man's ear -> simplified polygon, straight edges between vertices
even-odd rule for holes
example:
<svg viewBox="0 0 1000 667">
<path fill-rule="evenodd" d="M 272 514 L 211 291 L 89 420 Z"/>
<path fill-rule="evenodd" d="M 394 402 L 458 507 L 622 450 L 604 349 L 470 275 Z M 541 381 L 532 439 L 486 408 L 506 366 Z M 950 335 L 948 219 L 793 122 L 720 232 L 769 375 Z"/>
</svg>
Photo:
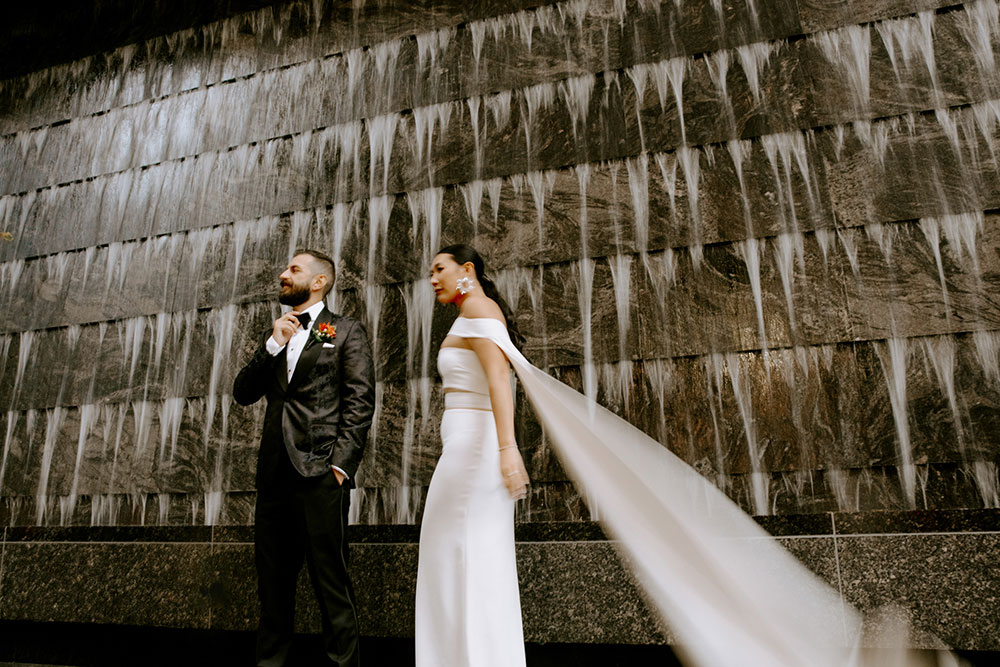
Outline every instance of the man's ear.
<svg viewBox="0 0 1000 667">
<path fill-rule="evenodd" d="M 329 278 L 324 274 L 320 273 L 313 277 L 313 289 L 320 291 L 324 288 Z"/>
</svg>

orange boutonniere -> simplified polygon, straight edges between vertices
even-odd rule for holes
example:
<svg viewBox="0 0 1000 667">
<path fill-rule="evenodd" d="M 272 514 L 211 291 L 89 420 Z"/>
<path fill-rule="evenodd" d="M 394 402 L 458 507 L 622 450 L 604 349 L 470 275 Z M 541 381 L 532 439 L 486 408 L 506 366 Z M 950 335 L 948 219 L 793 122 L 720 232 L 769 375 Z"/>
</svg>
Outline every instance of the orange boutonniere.
<svg viewBox="0 0 1000 667">
<path fill-rule="evenodd" d="M 318 342 L 332 344 L 336 336 L 336 330 L 334 325 L 329 323 L 317 323 L 312 329 L 312 335 Z"/>
</svg>

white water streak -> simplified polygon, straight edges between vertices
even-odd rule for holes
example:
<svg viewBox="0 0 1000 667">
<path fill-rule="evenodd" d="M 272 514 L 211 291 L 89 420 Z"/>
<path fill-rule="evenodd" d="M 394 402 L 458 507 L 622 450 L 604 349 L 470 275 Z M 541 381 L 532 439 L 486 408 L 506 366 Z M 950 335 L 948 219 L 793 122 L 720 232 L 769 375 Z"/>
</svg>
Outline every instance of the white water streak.
<svg viewBox="0 0 1000 667">
<path fill-rule="evenodd" d="M 909 509 L 916 509 L 916 469 L 914 465 L 909 425 L 907 397 L 907 340 L 900 338 L 890 338 L 885 343 L 875 345 L 885 378 L 897 432 L 897 444 L 898 468 L 904 499 Z"/>
</svg>

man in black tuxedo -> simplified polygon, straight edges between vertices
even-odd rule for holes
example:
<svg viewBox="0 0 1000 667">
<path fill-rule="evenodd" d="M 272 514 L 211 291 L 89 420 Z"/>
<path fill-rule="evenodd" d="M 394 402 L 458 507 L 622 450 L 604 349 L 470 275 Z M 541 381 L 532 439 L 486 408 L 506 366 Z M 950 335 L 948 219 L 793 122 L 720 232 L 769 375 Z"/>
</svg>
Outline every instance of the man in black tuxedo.
<svg viewBox="0 0 1000 667">
<path fill-rule="evenodd" d="M 321 614 L 324 647 L 331 665 L 354 667 L 360 664 L 358 645 L 359 634 L 354 595 L 348 572 L 348 548 L 346 533 L 351 486 L 361 460 L 374 411 L 374 370 L 366 331 L 359 321 L 326 311 L 322 301 L 333 285 L 334 267 L 331 259 L 322 253 L 306 249 L 295 256 L 280 276 L 279 301 L 293 309 L 279 318 L 234 382 L 233 397 L 246 406 L 266 396 L 267 405 L 257 465 L 257 501 L 255 515 L 255 554 L 261 610 L 257 642 L 257 666 L 280 667 L 285 664 L 292 641 L 296 582 L 305 559 Z"/>
</svg>

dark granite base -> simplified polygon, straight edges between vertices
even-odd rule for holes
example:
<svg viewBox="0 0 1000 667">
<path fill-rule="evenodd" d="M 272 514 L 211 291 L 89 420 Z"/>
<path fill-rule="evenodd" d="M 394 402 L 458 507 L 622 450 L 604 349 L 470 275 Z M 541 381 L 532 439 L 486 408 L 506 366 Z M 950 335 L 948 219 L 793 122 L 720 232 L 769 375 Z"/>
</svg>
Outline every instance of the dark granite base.
<svg viewBox="0 0 1000 667">
<path fill-rule="evenodd" d="M 997 639 L 1000 635 L 1000 618 L 996 612 L 1000 601 L 1000 562 L 996 559 L 1000 549 L 1000 535 L 993 533 L 973 534 L 883 535 L 854 536 L 837 540 L 843 595 L 861 610 L 867 611 L 891 604 L 906 608 L 913 628 L 947 639 L 949 644 L 971 649 L 998 649 Z M 928 639 L 912 636 L 910 640 L 926 645 Z M 868 638 L 869 643 L 878 643 L 879 637 Z"/>
<path fill-rule="evenodd" d="M 12 624 L 89 626 L 154 629 L 203 632 L 202 637 L 250 632 L 256 625 L 257 604 L 253 564 L 252 527 L 205 528 L 7 528 L 0 531 L 0 633 Z M 927 650 L 947 645 L 961 650 L 1000 651 L 1000 622 L 994 610 L 1000 597 L 1000 510 L 962 512 L 883 512 L 772 517 L 761 520 L 796 557 L 844 595 L 845 601 L 869 613 L 893 604 L 903 609 L 912 624 L 911 646 Z M 648 609 L 614 546 L 595 523 L 569 522 L 518 525 L 517 547 L 525 637 L 529 642 L 583 645 L 670 645 L 671 634 Z M 363 633 L 391 644 L 412 638 L 418 531 L 417 526 L 351 526 L 352 565 Z M 300 580 L 297 628 L 302 633 L 317 633 L 320 619 L 304 572 Z M 865 645 L 878 648 L 880 637 L 871 633 Z M 0 654 L 0 659 L 31 660 L 28 656 L 11 657 Z"/>
</svg>

